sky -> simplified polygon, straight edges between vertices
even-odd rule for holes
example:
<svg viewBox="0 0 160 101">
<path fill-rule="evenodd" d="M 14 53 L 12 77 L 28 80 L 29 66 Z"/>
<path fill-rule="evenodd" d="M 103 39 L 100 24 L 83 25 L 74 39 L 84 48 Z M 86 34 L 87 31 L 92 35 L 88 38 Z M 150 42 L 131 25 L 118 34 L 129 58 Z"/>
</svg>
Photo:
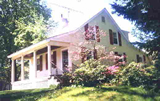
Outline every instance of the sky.
<svg viewBox="0 0 160 101">
<path fill-rule="evenodd" d="M 120 27 L 122 29 L 131 32 L 134 25 L 129 21 L 120 16 L 115 15 L 117 14 L 112 14 L 113 9 L 111 8 L 110 4 L 113 3 L 114 0 L 47 0 L 46 2 L 48 7 L 52 9 L 52 17 L 55 21 L 59 22 L 61 17 L 61 15 L 62 13 L 64 17 L 69 19 L 70 23 L 74 23 L 74 25 L 76 25 L 71 27 L 75 27 L 79 26 L 80 22 L 81 24 L 83 19 L 85 22 L 85 20 L 90 18 L 94 15 L 100 11 L 104 8 L 106 8 L 109 12 L 116 22 Z M 131 34 L 129 34 L 129 38 L 131 42 L 137 41 L 136 37 L 135 39 Z M 77 19 L 81 19 L 82 20 L 77 20 Z M 69 8 L 70 10 L 66 9 Z"/>
</svg>

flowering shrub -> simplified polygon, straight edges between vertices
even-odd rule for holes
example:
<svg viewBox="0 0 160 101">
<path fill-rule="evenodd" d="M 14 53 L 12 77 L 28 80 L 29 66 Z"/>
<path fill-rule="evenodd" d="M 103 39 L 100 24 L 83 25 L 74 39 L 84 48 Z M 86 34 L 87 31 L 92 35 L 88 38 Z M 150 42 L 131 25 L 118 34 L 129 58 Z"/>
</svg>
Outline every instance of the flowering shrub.
<svg viewBox="0 0 160 101">
<path fill-rule="evenodd" d="M 115 65 L 111 66 L 107 68 L 106 69 L 106 74 L 113 75 L 114 75 L 118 72 L 120 67 Z"/>
<path fill-rule="evenodd" d="M 110 82 L 113 83 L 119 84 L 121 85 L 136 86 L 140 86 L 149 88 L 149 87 L 153 88 L 153 85 L 155 88 L 156 84 L 155 82 L 160 76 L 158 78 L 157 72 L 158 72 L 157 68 L 156 68 L 153 66 L 148 66 L 142 63 L 137 63 L 133 62 L 131 63 L 127 66 L 123 68 L 119 69 L 119 71 L 116 75 L 116 77 Z"/>
<path fill-rule="evenodd" d="M 76 69 L 73 75 L 73 83 L 77 85 L 88 86 L 96 86 L 96 85 L 101 83 L 106 80 L 107 76 L 106 78 L 106 67 L 105 65 L 101 65 L 100 61 L 92 59 L 86 61 L 82 64 L 81 64 L 79 69 Z"/>
</svg>

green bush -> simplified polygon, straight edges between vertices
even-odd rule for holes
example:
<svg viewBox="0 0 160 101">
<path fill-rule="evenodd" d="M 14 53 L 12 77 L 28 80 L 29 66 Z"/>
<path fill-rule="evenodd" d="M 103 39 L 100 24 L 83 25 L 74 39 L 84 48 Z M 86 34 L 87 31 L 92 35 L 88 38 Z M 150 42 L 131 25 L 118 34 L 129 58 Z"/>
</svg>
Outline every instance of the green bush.
<svg viewBox="0 0 160 101">
<path fill-rule="evenodd" d="M 127 66 L 123 68 L 122 67 L 120 71 L 119 69 L 119 73 L 116 76 L 111 82 L 112 83 L 114 83 L 124 85 L 133 86 L 135 87 L 140 86 L 149 88 L 153 88 L 157 86 L 156 80 L 157 81 L 159 77 L 157 74 L 158 74 L 158 69 L 154 66 L 150 65 L 152 66 L 148 66 L 142 63 L 137 63 L 133 62 L 131 63 Z"/>
<path fill-rule="evenodd" d="M 60 78 L 59 76 L 60 82 L 60 86 L 62 87 L 66 86 L 70 86 L 72 83 L 72 73 L 70 72 L 65 72 Z"/>
<path fill-rule="evenodd" d="M 106 67 L 105 65 L 101 65 L 100 61 L 92 59 L 88 60 L 81 64 L 79 69 L 76 69 L 74 73 L 73 74 L 73 83 L 77 85 L 88 86 L 96 86 L 96 85 L 101 83 L 106 80 L 106 76 L 105 71 L 106 73 Z"/>
</svg>

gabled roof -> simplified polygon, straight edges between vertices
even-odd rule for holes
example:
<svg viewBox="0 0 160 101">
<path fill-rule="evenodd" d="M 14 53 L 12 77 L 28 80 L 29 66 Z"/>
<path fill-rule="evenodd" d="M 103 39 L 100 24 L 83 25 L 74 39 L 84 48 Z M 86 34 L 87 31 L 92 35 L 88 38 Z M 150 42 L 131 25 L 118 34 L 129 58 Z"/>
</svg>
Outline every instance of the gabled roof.
<svg viewBox="0 0 160 101">
<path fill-rule="evenodd" d="M 70 28 L 67 29 L 66 27 L 65 32 L 61 33 L 57 34 L 59 35 L 51 36 L 50 39 L 52 37 L 57 38 L 55 37 L 60 37 L 67 34 L 68 36 L 68 34 L 72 34 L 78 31 L 88 23 L 92 21 L 94 18 L 98 17 L 101 13 L 105 12 L 105 13 L 109 18 L 110 21 L 113 22 L 114 25 L 117 29 L 122 35 L 125 39 L 126 41 L 130 43 L 128 39 L 125 35 L 124 33 L 115 21 L 109 13 L 106 8 L 103 9 L 96 14 L 92 17 L 91 18 L 84 21 L 82 21 L 82 23 L 78 25 L 78 27 L 74 29 Z"/>
</svg>

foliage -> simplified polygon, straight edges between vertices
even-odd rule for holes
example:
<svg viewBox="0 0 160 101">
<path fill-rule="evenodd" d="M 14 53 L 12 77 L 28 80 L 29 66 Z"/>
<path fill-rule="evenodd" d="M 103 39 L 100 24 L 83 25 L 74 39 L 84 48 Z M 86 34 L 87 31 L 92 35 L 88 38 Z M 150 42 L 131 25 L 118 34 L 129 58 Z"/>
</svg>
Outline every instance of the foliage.
<svg viewBox="0 0 160 101">
<path fill-rule="evenodd" d="M 109 86 L 103 86 L 102 88 L 90 87 L 65 87 L 61 89 L 53 90 L 55 89 L 38 89 L 32 90 L 10 91 L 6 91 L 0 92 L 0 100 L 5 101 L 83 101 L 81 100 L 86 101 L 136 101 L 134 100 L 141 101 L 154 101 L 152 100 L 159 101 L 160 99 L 160 94 L 158 93 L 148 91 L 142 88 L 129 87 L 123 86 L 113 86 L 107 87 Z"/>
<path fill-rule="evenodd" d="M 91 59 L 89 60 L 88 60 L 81 64 L 79 69 L 76 69 L 74 73 L 73 74 L 73 83 L 77 85 L 88 86 L 96 86 L 96 85 L 101 83 L 107 79 L 106 75 L 105 71 L 106 73 L 106 66 L 101 64 L 100 61 L 92 59 Z"/>
<path fill-rule="evenodd" d="M 138 87 L 139 86 L 150 88 L 153 88 L 158 86 L 158 83 L 155 82 L 160 78 L 158 69 L 155 67 L 151 65 L 152 66 L 148 66 L 142 63 L 137 63 L 133 62 L 131 63 L 127 66 L 123 68 L 120 69 L 116 76 L 112 81 L 112 83 L 116 83 L 115 82 L 119 84 L 130 86 Z"/>
<path fill-rule="evenodd" d="M 135 24 L 136 28 L 135 27 L 136 31 L 134 31 L 136 36 L 139 36 L 140 40 L 141 38 L 141 42 L 139 45 L 147 50 L 150 54 L 154 54 L 155 56 L 159 53 L 160 53 L 160 33 L 160 28 L 159 30 L 160 24 L 160 6 L 160 1 L 158 0 L 154 0 L 154 2 L 151 0 L 114 0 L 117 1 L 112 4 L 111 5 L 114 10 L 113 14 L 114 13 L 121 15 L 125 18 L 131 21 Z"/>
<path fill-rule="evenodd" d="M 60 80 L 60 86 L 62 87 L 66 86 L 70 86 L 72 83 L 72 73 L 66 72 L 67 73 L 63 73 L 63 74 L 60 78 L 61 82 Z"/>
<path fill-rule="evenodd" d="M 27 18 L 22 18 L 16 21 L 15 22 L 17 26 L 17 28 L 14 32 L 13 34 L 16 35 L 15 40 L 14 38 L 15 45 L 19 47 L 20 48 L 24 48 L 28 46 L 38 42 L 46 38 L 45 33 L 46 29 L 47 31 L 46 26 L 46 22 L 45 24 L 43 16 L 33 15 L 33 18 L 29 19 L 33 21 L 32 22 L 28 22 L 26 23 L 25 19 Z"/>
<path fill-rule="evenodd" d="M 42 4 L 40 0 L 1 0 L 0 3 L 0 46 L 0 70 L 1 71 L 6 67 L 10 68 L 11 60 L 6 58 L 8 57 L 7 56 L 16 51 L 38 41 L 43 39 L 44 38 L 42 34 L 44 32 L 45 26 L 45 22 L 51 17 L 50 12 L 51 14 L 51 10 L 47 8 L 48 7 L 44 4 Z M 9 77 L 10 73 L 8 70 L 4 70 L 9 72 L 6 73 L 8 74 L 2 75 L 4 74 L 0 74 L 1 75 L 5 76 L 4 78 L 5 78 Z M 10 79 L 8 78 L 7 81 L 8 79 L 7 83 L 10 82 Z M 40 30 L 36 30 L 39 28 L 40 28 Z M 5 75 L 7 75 L 7 77 L 6 77 Z M 1 78 L 0 81 L 2 80 Z"/>
</svg>

